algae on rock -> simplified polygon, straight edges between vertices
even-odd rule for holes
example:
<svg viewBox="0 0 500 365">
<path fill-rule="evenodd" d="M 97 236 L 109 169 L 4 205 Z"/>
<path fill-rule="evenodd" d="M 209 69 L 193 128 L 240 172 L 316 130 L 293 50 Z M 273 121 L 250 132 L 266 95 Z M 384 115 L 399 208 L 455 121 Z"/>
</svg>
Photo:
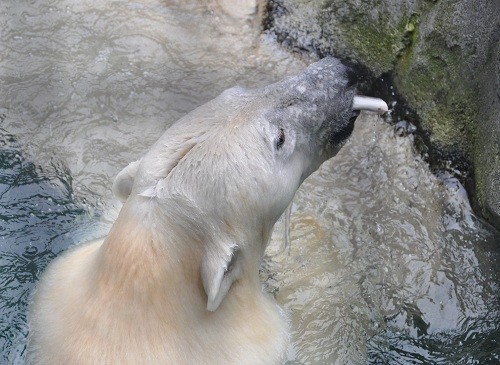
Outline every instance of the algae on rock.
<svg viewBox="0 0 500 365">
<path fill-rule="evenodd" d="M 317 54 L 329 54 L 357 62 L 369 68 L 375 77 L 391 72 L 398 91 L 418 114 L 421 120 L 421 125 L 429 134 L 432 147 L 444 151 L 444 156 L 453 155 L 472 163 L 476 189 L 475 198 L 482 213 L 494 223 L 500 224 L 500 61 L 499 50 L 500 28 L 500 12 L 498 0 L 360 0 L 354 1 L 332 0 L 270 0 L 270 28 L 284 44 L 293 48 Z"/>
</svg>

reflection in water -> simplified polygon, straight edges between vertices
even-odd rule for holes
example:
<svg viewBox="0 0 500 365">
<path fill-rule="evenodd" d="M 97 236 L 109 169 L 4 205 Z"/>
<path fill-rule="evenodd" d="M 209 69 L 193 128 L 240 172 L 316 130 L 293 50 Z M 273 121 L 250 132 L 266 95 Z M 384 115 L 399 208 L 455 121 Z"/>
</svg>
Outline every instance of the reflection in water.
<svg viewBox="0 0 500 365">
<path fill-rule="evenodd" d="M 255 21 L 244 13 L 219 6 L 229 1 L 182 2 L 158 0 L 74 0 L 25 2 L 4 0 L 0 17 L 0 291 L 0 364 L 14 358 L 22 361 L 26 330 L 26 309 L 28 296 L 41 271 L 53 257 L 73 243 L 98 237 L 109 228 L 111 220 L 100 215 L 115 211 L 120 205 L 110 197 L 111 178 L 124 166 L 140 157 L 172 121 L 236 83 L 252 87 L 270 83 L 304 66 L 277 48 L 269 38 L 261 37 Z M 436 178 L 412 151 L 412 136 L 395 137 L 391 128 L 380 120 L 359 118 L 354 136 L 337 157 L 308 179 L 295 198 L 291 216 L 290 253 L 282 251 L 284 225 L 279 223 L 261 272 L 267 288 L 289 313 L 294 329 L 290 363 L 318 364 L 413 363 L 495 363 L 499 356 L 498 244 L 499 236 L 472 214 L 458 184 L 445 173 Z"/>
</svg>

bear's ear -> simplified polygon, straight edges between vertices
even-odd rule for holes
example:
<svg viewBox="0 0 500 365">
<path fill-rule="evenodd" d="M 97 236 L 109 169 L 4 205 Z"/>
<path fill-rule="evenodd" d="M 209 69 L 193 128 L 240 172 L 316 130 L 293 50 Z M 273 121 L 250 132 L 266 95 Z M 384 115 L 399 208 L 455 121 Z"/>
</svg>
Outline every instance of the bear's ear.
<svg viewBox="0 0 500 365">
<path fill-rule="evenodd" d="M 141 160 L 139 160 L 131 163 L 121 171 L 118 174 L 115 178 L 113 183 L 112 190 L 114 194 L 121 202 L 125 202 L 128 197 L 131 193 L 135 178 Z"/>
<path fill-rule="evenodd" d="M 201 265 L 201 275 L 203 286 L 208 297 L 207 304 L 207 310 L 215 312 L 225 297 L 234 281 L 236 281 L 241 275 L 241 253 L 237 246 L 235 245 L 229 248 L 228 252 L 219 252 L 219 254 L 214 255 L 206 254 Z"/>
</svg>

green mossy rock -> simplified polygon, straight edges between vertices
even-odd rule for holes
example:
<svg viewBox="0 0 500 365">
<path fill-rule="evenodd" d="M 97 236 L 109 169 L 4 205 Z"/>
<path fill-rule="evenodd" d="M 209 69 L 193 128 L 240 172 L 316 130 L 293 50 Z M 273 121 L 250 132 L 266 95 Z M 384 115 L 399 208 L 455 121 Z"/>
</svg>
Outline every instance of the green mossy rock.
<svg viewBox="0 0 500 365">
<path fill-rule="evenodd" d="M 431 143 L 437 148 L 454 152 L 473 162 L 476 188 L 475 199 L 482 214 L 500 227 L 500 3 L 496 0 L 360 0 L 355 1 L 333 0 L 270 0 L 271 28 L 285 45 L 307 51 L 332 54 L 338 57 L 357 61 L 365 65 L 377 76 L 392 71 L 398 90 L 421 117 L 423 128 L 430 132 Z"/>
</svg>

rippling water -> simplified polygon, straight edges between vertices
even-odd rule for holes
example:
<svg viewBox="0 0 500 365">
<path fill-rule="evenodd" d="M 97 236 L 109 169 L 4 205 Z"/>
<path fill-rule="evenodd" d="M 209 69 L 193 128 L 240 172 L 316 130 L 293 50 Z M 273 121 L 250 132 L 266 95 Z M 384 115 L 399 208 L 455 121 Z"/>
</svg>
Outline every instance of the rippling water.
<svg viewBox="0 0 500 365">
<path fill-rule="evenodd" d="M 291 227 L 291 251 L 282 250 L 283 223 L 276 227 L 262 275 L 269 289 L 291 314 L 294 331 L 294 355 L 299 363 L 316 364 L 496 364 L 500 357 L 500 310 L 498 280 L 498 251 L 499 235 L 473 215 L 458 181 L 446 175 L 437 178 L 430 173 L 428 167 L 412 149 L 413 137 L 396 137 L 391 126 L 374 117 L 359 116 L 351 139 L 336 157 L 323 165 L 319 172 L 309 178 L 297 193 L 292 210 Z"/>
<path fill-rule="evenodd" d="M 26 310 L 29 294 L 43 269 L 60 252 L 72 244 L 104 235 L 120 206 L 110 193 L 112 177 L 129 162 L 137 159 L 173 121 L 232 85 L 260 86 L 302 69 L 304 65 L 279 49 L 270 39 L 260 36 L 254 17 L 227 7 L 227 1 L 183 2 L 153 0 L 127 1 L 77 0 L 1 1 L 0 14 L 0 363 L 22 362 L 26 333 Z M 279 222 L 261 272 L 267 288 L 289 313 L 294 331 L 289 363 L 319 364 L 494 363 L 499 360 L 498 234 L 472 214 L 459 184 L 448 176 L 435 177 L 412 150 L 412 137 L 395 137 L 391 127 L 382 120 L 359 118 L 354 136 L 337 157 L 323 166 L 298 192 L 291 211 L 290 252 L 282 250 L 285 227 Z"/>
</svg>

